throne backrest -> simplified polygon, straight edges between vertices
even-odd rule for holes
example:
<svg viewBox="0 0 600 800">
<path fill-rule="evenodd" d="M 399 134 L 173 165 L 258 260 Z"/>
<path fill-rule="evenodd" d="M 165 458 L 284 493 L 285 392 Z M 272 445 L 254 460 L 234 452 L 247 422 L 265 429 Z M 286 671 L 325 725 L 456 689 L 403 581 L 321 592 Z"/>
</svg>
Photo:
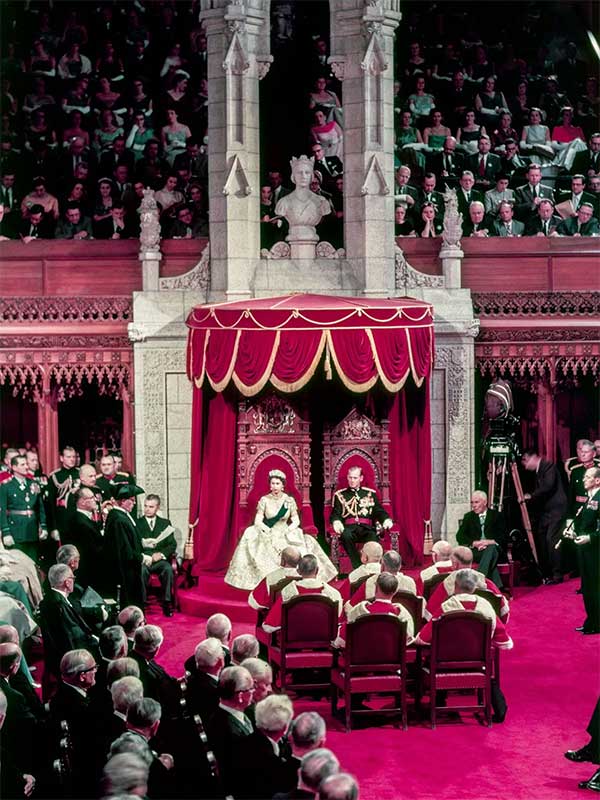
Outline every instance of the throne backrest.
<svg viewBox="0 0 600 800">
<path fill-rule="evenodd" d="M 377 423 L 354 407 L 343 420 L 334 426 L 326 427 L 324 434 L 324 484 L 326 500 L 331 499 L 335 491 L 347 485 L 346 474 L 351 467 L 361 467 L 363 474 L 362 485 L 376 490 L 386 511 L 390 509 L 389 452 L 389 439 L 388 420 L 383 420 Z"/>
<path fill-rule="evenodd" d="M 242 524 L 247 525 L 253 521 L 258 500 L 269 491 L 269 471 L 274 469 L 281 470 L 286 476 L 285 491 L 296 499 L 303 525 L 312 526 L 313 521 L 309 495 L 310 485 L 310 424 L 306 419 L 303 410 L 292 404 L 287 399 L 274 394 L 268 394 L 253 402 L 242 400 L 238 405 L 238 476 L 241 517 Z"/>
</svg>

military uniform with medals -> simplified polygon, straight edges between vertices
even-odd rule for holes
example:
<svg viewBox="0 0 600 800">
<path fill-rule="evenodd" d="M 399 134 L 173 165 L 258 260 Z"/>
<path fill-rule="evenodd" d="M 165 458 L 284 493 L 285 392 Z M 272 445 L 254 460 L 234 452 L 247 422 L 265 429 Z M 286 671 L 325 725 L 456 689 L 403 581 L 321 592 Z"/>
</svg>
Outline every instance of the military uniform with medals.
<svg viewBox="0 0 600 800">
<path fill-rule="evenodd" d="M 390 517 L 380 503 L 375 490 L 366 487 L 352 488 L 348 487 L 335 492 L 330 522 L 339 521 L 345 526 L 340 538 L 354 569 L 360 565 L 360 556 L 356 549 L 355 544 L 370 541 L 378 541 L 379 538 L 375 528 L 375 523 L 382 523 Z"/>
<path fill-rule="evenodd" d="M 125 485 L 130 485 L 135 486 L 135 478 L 131 474 L 124 472 L 116 472 L 110 479 L 102 474 L 97 475 L 96 485 L 95 489 L 101 493 L 103 504 L 114 499 L 120 486 Z M 134 520 L 137 518 L 137 504 L 130 513 Z"/>
<path fill-rule="evenodd" d="M 35 561 L 38 556 L 39 541 L 48 537 L 44 506 L 40 486 L 36 481 L 26 477 L 20 479 L 14 476 L 0 485 L 0 530 L 5 547 L 16 547 Z M 7 541 L 7 537 L 12 537 L 13 544 Z"/>
<path fill-rule="evenodd" d="M 590 541 L 586 544 L 578 545 L 581 556 L 582 595 L 587 616 L 583 626 L 583 633 L 600 633 L 600 489 L 596 489 L 588 498 L 580 513 L 574 522 L 575 533 L 580 536 L 585 535 L 590 537 Z"/>
<path fill-rule="evenodd" d="M 70 493 L 75 492 L 79 487 L 79 472 L 77 467 L 69 468 L 62 467 L 50 473 L 48 481 L 48 522 L 51 533 L 57 531 L 59 535 L 66 531 L 69 514 L 67 508 Z"/>
</svg>

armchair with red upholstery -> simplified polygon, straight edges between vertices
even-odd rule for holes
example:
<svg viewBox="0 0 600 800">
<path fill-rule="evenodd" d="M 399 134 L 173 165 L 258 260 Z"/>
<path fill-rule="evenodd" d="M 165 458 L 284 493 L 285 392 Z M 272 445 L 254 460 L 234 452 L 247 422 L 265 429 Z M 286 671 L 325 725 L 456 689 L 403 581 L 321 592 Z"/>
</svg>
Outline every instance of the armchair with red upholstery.
<svg viewBox="0 0 600 800">
<path fill-rule="evenodd" d="M 493 667 L 491 642 L 492 634 L 492 621 L 472 611 L 451 611 L 432 622 L 432 638 L 429 659 L 422 669 L 429 686 L 431 727 L 436 728 L 437 711 L 466 711 L 483 710 L 488 727 L 492 725 L 491 684 Z M 462 705 L 449 707 L 436 705 L 436 691 L 458 691 L 466 689 L 473 690 L 476 694 L 476 702 L 468 704 L 464 699 Z"/>
<path fill-rule="evenodd" d="M 407 729 L 407 711 L 406 622 L 391 614 L 369 614 L 357 619 L 346 626 L 346 643 L 343 651 L 334 650 L 335 660 L 331 676 L 332 682 L 332 714 L 336 714 L 338 697 L 343 696 L 345 705 L 345 731 L 351 731 L 352 714 L 385 714 L 400 718 L 403 729 Z M 392 695 L 397 699 L 392 706 L 377 710 L 352 708 L 352 694 Z"/>
<path fill-rule="evenodd" d="M 324 473 L 324 488 L 325 498 L 329 500 L 329 506 L 325 507 L 326 534 L 331 546 L 331 559 L 341 573 L 348 573 L 352 569 L 347 555 L 340 546 L 339 539 L 329 524 L 329 520 L 335 491 L 347 487 L 346 474 L 351 467 L 361 467 L 363 474 L 362 486 L 376 490 L 382 506 L 392 519 L 389 468 L 389 456 L 390 440 L 388 420 L 383 419 L 378 424 L 354 408 L 339 424 L 325 428 L 323 443 Z M 398 550 L 399 530 L 395 525 L 390 531 L 379 531 L 384 548 Z M 357 548 L 362 550 L 362 545 L 358 543 Z"/>
<path fill-rule="evenodd" d="M 338 604 L 326 596 L 315 594 L 297 595 L 282 605 L 282 627 L 274 636 L 275 641 L 269 646 L 268 659 L 274 674 L 274 683 L 283 691 L 290 689 L 330 689 L 330 672 L 333 661 L 331 644 L 337 636 L 339 612 Z M 326 679 L 315 678 L 314 671 L 327 671 Z M 288 681 L 288 675 L 293 671 L 294 681 Z M 297 679 L 301 672 L 307 678 L 301 681 Z"/>
</svg>

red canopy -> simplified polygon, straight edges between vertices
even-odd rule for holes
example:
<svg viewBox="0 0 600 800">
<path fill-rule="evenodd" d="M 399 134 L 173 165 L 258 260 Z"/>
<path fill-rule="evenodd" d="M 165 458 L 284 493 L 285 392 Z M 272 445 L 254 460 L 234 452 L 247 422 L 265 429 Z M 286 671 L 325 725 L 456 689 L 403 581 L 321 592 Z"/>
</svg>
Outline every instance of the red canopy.
<svg viewBox="0 0 600 800">
<path fill-rule="evenodd" d="M 194 308 L 188 317 L 188 376 L 200 387 L 206 379 L 215 391 L 222 392 L 232 381 L 243 396 L 251 396 L 261 391 L 269 381 L 279 391 L 292 393 L 299 390 L 311 379 L 325 351 L 325 370 L 330 372 L 332 360 L 340 379 L 348 389 L 360 393 L 369 391 L 379 379 L 388 392 L 399 392 L 410 374 L 418 387 L 431 371 L 434 350 L 433 309 L 430 304 L 409 298 L 376 299 L 299 294 L 290 294 L 279 297 L 206 305 Z"/>
</svg>

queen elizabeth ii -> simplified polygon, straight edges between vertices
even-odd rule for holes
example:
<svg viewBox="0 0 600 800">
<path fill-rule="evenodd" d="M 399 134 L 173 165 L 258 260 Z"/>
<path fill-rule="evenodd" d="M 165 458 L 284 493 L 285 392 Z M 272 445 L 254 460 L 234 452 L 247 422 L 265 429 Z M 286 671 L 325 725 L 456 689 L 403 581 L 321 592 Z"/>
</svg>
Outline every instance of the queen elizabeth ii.
<svg viewBox="0 0 600 800">
<path fill-rule="evenodd" d="M 233 555 L 224 581 L 237 588 L 248 590 L 255 588 L 265 575 L 279 567 L 281 552 L 286 546 L 296 546 L 303 556 L 308 553 L 315 555 L 319 564 L 319 577 L 326 582 L 336 576 L 337 570 L 320 546 L 315 538 L 304 534 L 300 527 L 297 505 L 293 497 L 284 492 L 286 475 L 281 471 L 276 469 L 269 472 L 270 493 L 259 499 L 253 525 L 245 530 Z"/>
</svg>

